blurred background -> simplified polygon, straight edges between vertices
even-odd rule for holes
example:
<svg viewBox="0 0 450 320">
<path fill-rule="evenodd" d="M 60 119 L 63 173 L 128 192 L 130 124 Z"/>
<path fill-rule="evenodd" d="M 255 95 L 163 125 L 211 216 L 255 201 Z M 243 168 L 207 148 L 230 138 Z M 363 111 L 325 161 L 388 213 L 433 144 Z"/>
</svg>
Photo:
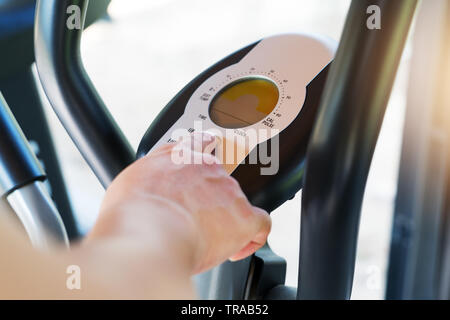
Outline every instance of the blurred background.
<svg viewBox="0 0 450 320">
<path fill-rule="evenodd" d="M 186 1 L 176 0 L 113 0 L 109 8 L 109 18 L 99 21 L 85 31 L 82 42 L 82 55 L 87 71 L 112 114 L 132 144 L 136 148 L 149 125 L 168 101 L 194 77 L 212 64 L 234 51 L 264 37 L 281 33 L 309 32 L 322 34 L 339 41 L 350 0 L 322 0 L 318 1 L 302 0 L 229 0 L 225 1 L 195 0 Z M 353 294 L 352 299 L 381 299 L 384 295 L 389 248 L 400 155 L 411 47 L 408 42 L 392 95 L 371 170 L 363 206 Z M 83 231 L 88 231 L 95 221 L 104 191 L 77 151 L 47 103 L 46 110 L 55 136 L 60 158 L 74 208 Z M 287 284 L 294 287 L 297 283 L 300 213 L 301 194 L 273 213 L 273 231 L 269 241 L 274 251 L 288 260 Z"/>
</svg>

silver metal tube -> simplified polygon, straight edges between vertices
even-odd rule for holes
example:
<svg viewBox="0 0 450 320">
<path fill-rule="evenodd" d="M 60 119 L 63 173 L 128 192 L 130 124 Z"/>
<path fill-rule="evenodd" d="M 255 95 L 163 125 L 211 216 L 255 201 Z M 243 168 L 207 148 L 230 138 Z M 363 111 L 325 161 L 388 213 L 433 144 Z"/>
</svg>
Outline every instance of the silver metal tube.
<svg viewBox="0 0 450 320">
<path fill-rule="evenodd" d="M 45 250 L 60 245 L 69 246 L 68 237 L 64 225 L 56 208 L 45 187 L 43 182 L 37 181 L 18 189 L 7 196 L 7 200 L 21 221 L 34 247 Z"/>
</svg>

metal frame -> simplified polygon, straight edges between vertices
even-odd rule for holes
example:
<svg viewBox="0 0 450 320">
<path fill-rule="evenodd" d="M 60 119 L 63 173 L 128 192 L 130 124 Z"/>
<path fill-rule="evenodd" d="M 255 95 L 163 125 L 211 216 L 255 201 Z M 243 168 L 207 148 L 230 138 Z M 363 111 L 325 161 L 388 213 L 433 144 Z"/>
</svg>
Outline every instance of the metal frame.
<svg viewBox="0 0 450 320">
<path fill-rule="evenodd" d="M 22 69 L 7 77 L 0 81 L 0 88 L 11 110 L 18 122 L 28 140 L 33 146 L 33 150 L 36 154 L 48 178 L 49 192 L 59 211 L 67 231 L 70 240 L 75 240 L 81 236 L 71 205 L 64 180 L 49 126 L 37 88 L 31 65 L 28 61 L 22 61 Z"/>
<path fill-rule="evenodd" d="M 8 103 L 11 110 L 28 140 L 32 143 L 34 151 L 38 157 L 47 174 L 49 191 L 62 218 L 70 240 L 76 240 L 81 234 L 73 212 L 62 173 L 50 130 L 46 117 L 42 101 L 37 89 L 35 76 L 31 67 L 35 59 L 34 50 L 34 16 L 36 0 L 5 0 L 0 2 L 0 25 L 4 26 L 7 30 L 0 30 L 0 45 L 2 49 L 0 53 L 0 89 Z M 96 20 L 105 15 L 110 0 L 97 0 L 89 4 L 86 20 L 86 27 Z M 10 23 L 19 20 L 20 24 Z"/>
<path fill-rule="evenodd" d="M 0 135 L 3 139 L 0 139 L 0 198 L 6 199 L 21 221 L 33 245 L 42 249 L 47 249 L 57 244 L 68 245 L 68 239 L 64 225 L 55 206 L 43 184 L 47 177 L 41 167 L 21 129 L 0 92 Z"/>
</svg>

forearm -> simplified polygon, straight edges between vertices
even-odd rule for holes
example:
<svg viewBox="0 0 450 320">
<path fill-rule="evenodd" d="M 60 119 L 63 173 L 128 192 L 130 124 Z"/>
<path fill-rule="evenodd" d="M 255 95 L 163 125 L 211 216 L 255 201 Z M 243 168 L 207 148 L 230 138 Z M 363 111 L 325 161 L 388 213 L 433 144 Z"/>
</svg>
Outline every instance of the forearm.
<svg viewBox="0 0 450 320">
<path fill-rule="evenodd" d="M 13 226 L 0 222 L 0 274 L 0 297 L 8 298 L 71 299 L 128 298 L 137 299 L 151 298 L 160 299 L 167 298 L 178 299 L 195 297 L 190 277 L 193 273 L 205 271 L 230 258 L 239 259 L 249 256 L 264 244 L 270 231 L 271 222 L 268 214 L 250 204 L 236 181 L 228 175 L 211 154 L 201 154 L 207 161 L 202 165 L 176 164 L 171 161 L 172 150 L 179 147 L 184 152 L 190 152 L 191 143 L 168 144 L 137 161 L 122 172 L 109 187 L 106 193 L 98 220 L 92 231 L 83 242 L 72 247 L 70 252 L 60 251 L 48 253 L 39 252 L 30 247 L 23 235 L 12 232 Z M 73 265 L 78 266 L 81 289 L 69 290 L 67 280 L 71 279 L 66 270 Z M 215 140 L 211 135 L 194 136 L 205 147 Z"/>
<path fill-rule="evenodd" d="M 105 266 L 110 269 L 114 269 L 108 278 L 121 278 L 116 287 L 127 297 L 142 298 L 194 298 L 192 284 L 190 279 L 195 267 L 195 257 L 197 244 L 196 233 L 189 215 L 181 208 L 166 200 L 150 196 L 146 202 L 132 200 L 127 203 L 107 208 L 102 208 L 98 223 L 82 244 L 73 250 L 72 254 L 79 255 L 81 259 L 89 264 L 89 268 L 101 269 Z M 125 295 L 124 288 L 130 290 Z M 112 262 L 115 268 L 110 268 Z"/>
<path fill-rule="evenodd" d="M 63 259 L 68 263 L 79 265 L 81 272 L 82 291 L 75 290 L 69 294 L 69 298 L 98 299 L 110 298 L 117 299 L 191 299 L 195 296 L 187 266 L 179 259 L 164 252 L 163 248 L 149 248 L 142 245 L 138 240 L 118 237 L 114 239 L 107 239 L 76 248 Z"/>
<path fill-rule="evenodd" d="M 93 229 L 97 234 L 93 240 L 89 238 L 66 252 L 62 249 L 47 253 L 37 251 L 30 247 L 24 235 L 17 232 L 15 224 L 2 220 L 0 224 L 0 255 L 9 259 L 3 259 L 0 268 L 0 298 L 15 299 L 175 299 L 196 298 L 190 279 L 192 268 L 192 248 L 188 241 L 189 233 L 180 224 L 171 222 L 170 219 L 155 219 L 159 213 L 170 217 L 174 216 L 174 211 L 163 207 L 152 206 L 146 208 L 146 214 L 138 207 L 132 210 L 116 210 L 107 213 L 114 216 L 113 223 L 107 223 L 108 228 L 115 228 L 114 236 L 105 234 L 107 230 Z M 66 273 L 67 267 L 76 264 L 80 269 L 81 290 L 69 290 L 65 284 L 70 275 Z"/>
</svg>

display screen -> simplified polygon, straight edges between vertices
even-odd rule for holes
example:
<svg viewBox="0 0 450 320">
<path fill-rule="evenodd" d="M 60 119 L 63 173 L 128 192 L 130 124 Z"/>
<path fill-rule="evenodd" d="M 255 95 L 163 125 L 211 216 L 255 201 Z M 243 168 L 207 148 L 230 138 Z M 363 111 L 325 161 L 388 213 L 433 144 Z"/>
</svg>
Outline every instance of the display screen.
<svg viewBox="0 0 450 320">
<path fill-rule="evenodd" d="M 252 78 L 232 83 L 226 87 L 215 97 L 210 106 L 209 114 L 213 122 L 219 126 L 225 128 L 240 128 L 252 125 L 264 119 L 271 113 L 278 103 L 279 95 L 278 89 L 274 83 L 269 80 L 258 78 Z"/>
</svg>

